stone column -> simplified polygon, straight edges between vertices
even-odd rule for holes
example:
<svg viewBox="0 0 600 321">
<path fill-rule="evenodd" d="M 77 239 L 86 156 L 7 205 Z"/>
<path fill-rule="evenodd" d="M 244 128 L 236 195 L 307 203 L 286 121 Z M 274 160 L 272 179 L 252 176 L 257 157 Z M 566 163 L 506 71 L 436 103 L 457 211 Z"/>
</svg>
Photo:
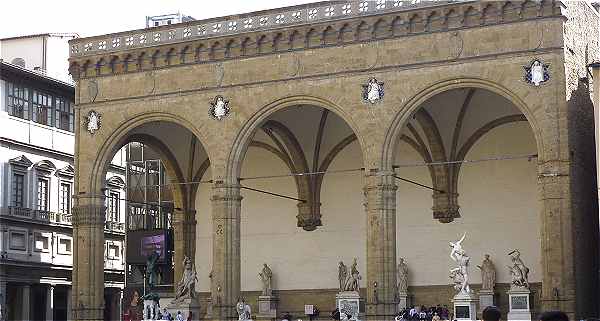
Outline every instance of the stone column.
<svg viewBox="0 0 600 321">
<path fill-rule="evenodd" d="M 104 198 L 80 195 L 77 198 L 78 205 L 73 208 L 73 244 L 74 251 L 72 281 L 72 308 L 74 320 L 103 320 L 104 304 L 104 227 L 105 213 Z"/>
<path fill-rule="evenodd" d="M 46 294 L 47 292 L 46 299 L 46 311 L 45 315 L 47 321 L 52 321 L 53 319 L 54 305 L 54 286 L 52 285 L 48 285 L 46 289 Z"/>
<path fill-rule="evenodd" d="M 175 251 L 174 258 L 175 269 L 174 278 L 174 284 L 177 284 L 183 275 L 183 267 L 182 263 L 186 255 L 193 260 L 195 259 L 196 223 L 196 210 L 188 210 L 186 211 L 174 209 L 174 216 L 173 224 L 174 232 L 174 247 Z"/>
<path fill-rule="evenodd" d="M 236 318 L 235 305 L 240 297 L 240 218 L 241 204 L 240 185 L 228 185 L 218 181 L 213 187 L 213 194 L 211 198 L 212 205 L 213 227 L 213 257 L 211 293 L 212 311 L 213 319 L 220 320 Z"/>
<path fill-rule="evenodd" d="M 397 309 L 396 290 L 397 286 L 396 265 L 396 193 L 397 189 L 392 172 L 373 172 L 366 174 L 366 185 L 364 189 L 366 200 L 367 238 L 367 270 L 366 285 L 367 289 L 366 312 L 368 319 L 394 318 Z"/>
<path fill-rule="evenodd" d="M 541 310 L 559 310 L 569 313 L 575 313 L 575 282 L 573 228 L 573 215 L 571 206 L 569 169 L 570 165 L 568 161 L 555 160 L 542 163 L 538 166 L 538 186 L 540 192 L 542 208 L 541 219 L 541 244 L 543 277 L 542 281 Z"/>
<path fill-rule="evenodd" d="M 24 284 L 21 289 L 22 293 L 21 306 L 22 310 L 21 315 L 21 319 L 25 321 L 30 320 L 31 320 L 31 300 L 30 302 L 31 296 L 31 286 L 28 284 Z"/>
</svg>

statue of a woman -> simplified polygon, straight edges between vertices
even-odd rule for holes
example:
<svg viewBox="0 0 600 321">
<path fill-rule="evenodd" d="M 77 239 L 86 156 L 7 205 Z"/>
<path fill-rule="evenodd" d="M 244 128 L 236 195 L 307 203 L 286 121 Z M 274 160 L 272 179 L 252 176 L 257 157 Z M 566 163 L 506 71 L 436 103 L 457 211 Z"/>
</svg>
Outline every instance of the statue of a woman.
<svg viewBox="0 0 600 321">
<path fill-rule="evenodd" d="M 197 280 L 197 276 L 196 272 L 195 267 L 190 258 L 186 256 L 183 262 L 184 269 L 183 273 L 182 278 L 178 284 L 177 283 L 177 288 L 175 300 L 179 300 L 189 298 L 195 298 L 195 283 Z"/>
<path fill-rule="evenodd" d="M 496 277 L 496 273 L 495 268 L 493 263 L 490 259 L 490 255 L 485 253 L 485 257 L 482 263 L 478 268 L 481 270 L 482 284 L 481 290 L 493 291 L 495 285 Z"/>
<path fill-rule="evenodd" d="M 346 266 L 341 260 L 339 263 L 338 270 L 339 290 L 340 292 L 344 290 L 348 275 L 348 271 Z"/>
<path fill-rule="evenodd" d="M 263 287 L 262 294 L 264 296 L 272 296 L 272 270 L 268 267 L 266 263 L 264 265 L 263 263 L 263 268 L 259 275 L 261 279 Z"/>
<path fill-rule="evenodd" d="M 398 265 L 398 292 L 401 293 L 407 293 L 408 285 L 408 267 L 406 263 L 404 258 L 400 258 L 400 261 Z"/>
</svg>

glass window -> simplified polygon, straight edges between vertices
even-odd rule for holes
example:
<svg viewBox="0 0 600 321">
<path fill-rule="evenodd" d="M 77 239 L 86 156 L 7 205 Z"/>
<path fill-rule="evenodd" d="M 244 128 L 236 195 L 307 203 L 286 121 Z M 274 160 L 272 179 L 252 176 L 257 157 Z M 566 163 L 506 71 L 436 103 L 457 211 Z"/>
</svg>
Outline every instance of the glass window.
<svg viewBox="0 0 600 321">
<path fill-rule="evenodd" d="M 69 183 L 61 183 L 60 188 L 60 202 L 59 207 L 60 213 L 66 214 L 70 214 L 71 212 L 71 184 Z"/>
<path fill-rule="evenodd" d="M 33 121 L 41 124 L 48 125 L 52 126 L 52 96 L 38 91 L 33 91 L 33 101 L 32 99 L 33 107 Z"/>
<path fill-rule="evenodd" d="M 12 202 L 12 206 L 15 207 L 23 207 L 24 205 L 24 201 L 23 197 L 24 193 L 24 175 L 22 174 L 15 173 L 13 174 L 12 185 L 12 191 L 11 189 L 12 197 L 11 195 Z"/>
<path fill-rule="evenodd" d="M 29 89 L 27 88 L 13 83 L 7 82 L 7 112 L 12 116 L 18 117 L 24 119 L 29 119 Z"/>
<path fill-rule="evenodd" d="M 37 209 L 43 211 L 47 211 L 48 209 L 48 180 L 44 178 L 40 178 L 39 180 L 38 178 L 37 201 Z"/>
<path fill-rule="evenodd" d="M 108 214 L 107 221 L 118 222 L 120 222 L 120 215 L 119 202 L 120 194 L 117 192 L 110 192 L 108 200 Z"/>
<path fill-rule="evenodd" d="M 55 97 L 55 108 L 56 112 L 55 121 L 55 126 L 60 129 L 73 132 L 74 131 L 73 127 L 74 115 L 72 106 L 72 102 L 68 101 L 62 97 Z"/>
</svg>

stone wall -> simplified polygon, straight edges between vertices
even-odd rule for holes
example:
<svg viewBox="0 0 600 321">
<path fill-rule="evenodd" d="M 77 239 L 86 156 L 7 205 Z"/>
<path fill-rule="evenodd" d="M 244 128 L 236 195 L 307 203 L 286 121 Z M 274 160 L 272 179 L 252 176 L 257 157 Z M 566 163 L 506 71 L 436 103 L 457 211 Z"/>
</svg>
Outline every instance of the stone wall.
<svg viewBox="0 0 600 321">
<path fill-rule="evenodd" d="M 566 18 L 564 30 L 566 90 L 569 125 L 569 144 L 572 157 L 572 165 L 570 170 L 572 203 L 574 215 L 573 230 L 575 245 L 574 251 L 576 278 L 577 312 L 577 318 L 581 319 L 599 314 L 600 301 L 594 302 L 586 298 L 597 298 L 600 290 L 599 265 L 598 204 L 597 195 L 594 122 L 594 109 L 590 91 L 593 81 L 587 65 L 598 60 L 600 56 L 600 33 L 599 29 L 600 17 L 597 11 L 584 2 L 572 1 L 567 3 L 564 13 Z M 559 297 L 566 294 L 558 293 Z"/>
</svg>

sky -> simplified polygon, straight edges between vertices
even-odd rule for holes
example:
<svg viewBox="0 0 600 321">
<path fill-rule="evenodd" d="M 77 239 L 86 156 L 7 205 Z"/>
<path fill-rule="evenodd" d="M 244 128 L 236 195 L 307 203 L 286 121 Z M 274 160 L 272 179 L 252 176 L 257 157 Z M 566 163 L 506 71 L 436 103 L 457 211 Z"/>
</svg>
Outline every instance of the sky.
<svg viewBox="0 0 600 321">
<path fill-rule="evenodd" d="M 145 16 L 166 14 L 180 12 L 198 19 L 203 19 L 307 3 L 317 1 L 297 0 L 165 0 L 160 1 L 156 0 L 106 0 L 98 1 L 78 0 L 18 0 L 14 1 L 4 0 L 0 12 L 0 38 L 43 33 L 76 33 L 83 37 L 105 34 L 129 30 L 145 28 Z"/>
</svg>

